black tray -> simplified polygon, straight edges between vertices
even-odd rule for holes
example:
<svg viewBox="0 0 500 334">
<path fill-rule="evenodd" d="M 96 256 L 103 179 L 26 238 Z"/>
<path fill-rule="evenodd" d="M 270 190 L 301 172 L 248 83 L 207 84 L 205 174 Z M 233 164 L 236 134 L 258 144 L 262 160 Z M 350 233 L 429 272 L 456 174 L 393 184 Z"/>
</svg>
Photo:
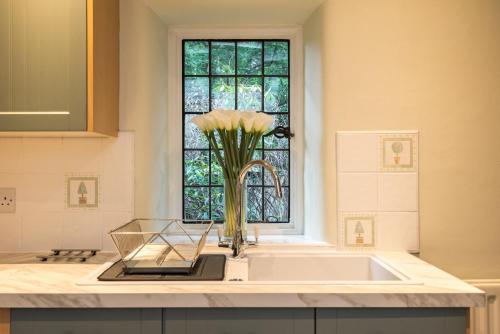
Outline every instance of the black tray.
<svg viewBox="0 0 500 334">
<path fill-rule="evenodd" d="M 148 274 L 129 274 L 125 272 L 125 266 L 121 260 L 115 263 L 98 277 L 98 281 L 223 281 L 225 274 L 225 270 L 226 256 L 222 254 L 202 254 L 199 257 L 191 273 L 187 274 L 168 274 L 164 273 Z"/>
</svg>

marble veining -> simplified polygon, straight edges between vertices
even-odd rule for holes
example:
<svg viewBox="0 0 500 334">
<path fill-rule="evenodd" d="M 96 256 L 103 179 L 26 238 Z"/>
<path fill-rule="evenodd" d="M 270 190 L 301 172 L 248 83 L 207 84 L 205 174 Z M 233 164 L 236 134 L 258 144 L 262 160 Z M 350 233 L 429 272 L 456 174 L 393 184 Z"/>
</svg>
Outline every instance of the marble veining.
<svg viewBox="0 0 500 334">
<path fill-rule="evenodd" d="M 278 284 L 274 285 L 258 284 L 227 284 L 231 282 L 183 284 L 170 282 L 162 284 L 81 284 L 82 279 L 90 277 L 97 271 L 102 269 L 103 263 L 109 261 L 110 256 L 103 256 L 100 263 L 75 264 L 34 263 L 29 261 L 28 255 L 0 254 L 0 308 L 31 307 L 65 307 L 69 308 L 112 307 L 468 307 L 484 305 L 485 297 L 482 291 L 427 263 L 413 256 L 403 252 L 369 252 L 379 256 L 392 265 L 403 271 L 423 284 L 378 285 L 374 284 L 350 285 L 321 284 Z M 322 245 L 260 245 L 255 248 L 246 250 L 250 253 L 281 251 L 302 252 L 333 252 L 335 248 Z M 208 253 L 228 251 L 209 245 L 203 251 Z"/>
</svg>

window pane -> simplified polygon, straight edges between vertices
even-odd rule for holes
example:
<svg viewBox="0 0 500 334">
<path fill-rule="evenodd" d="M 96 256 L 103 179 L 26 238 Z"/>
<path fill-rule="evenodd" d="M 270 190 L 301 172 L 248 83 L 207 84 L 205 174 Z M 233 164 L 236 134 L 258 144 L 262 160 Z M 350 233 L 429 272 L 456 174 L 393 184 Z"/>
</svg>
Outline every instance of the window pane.
<svg viewBox="0 0 500 334">
<path fill-rule="evenodd" d="M 255 78 L 240 77 L 238 80 L 238 110 L 253 111 L 258 111 L 262 110 L 262 81 L 260 77 Z"/>
<path fill-rule="evenodd" d="M 273 41 L 271 42 L 264 42 L 264 73 L 267 75 L 288 75 L 288 43 L 279 41 Z"/>
<path fill-rule="evenodd" d="M 235 42 L 212 42 L 211 57 L 211 68 L 212 74 L 219 75 L 230 75 L 235 74 Z"/>
<path fill-rule="evenodd" d="M 211 192 L 211 219 L 214 220 L 224 220 L 224 188 L 220 187 L 212 187 Z"/>
<path fill-rule="evenodd" d="M 184 144 L 186 148 L 196 148 L 209 149 L 209 144 L 207 138 L 191 120 L 196 115 L 185 115 L 185 121 L 184 140 L 185 140 Z"/>
<path fill-rule="evenodd" d="M 224 177 L 222 169 L 218 162 L 216 158 L 215 153 L 211 152 L 211 173 L 212 173 L 211 177 L 211 181 L 212 185 L 220 185 L 220 186 L 224 185 Z M 221 152 L 222 157 L 223 156 L 223 152 Z"/>
<path fill-rule="evenodd" d="M 274 149 L 272 148 L 287 149 L 289 146 L 289 138 L 278 138 L 273 135 L 269 135 L 264 138 L 264 144 L 266 149 Z M 273 126 L 276 127 L 280 126 L 285 127 L 289 127 L 288 114 L 273 114 L 274 121 Z"/>
<path fill-rule="evenodd" d="M 227 78 L 211 78 L 212 82 L 212 90 L 211 94 L 212 100 L 212 109 L 235 109 L 235 77 Z"/>
<path fill-rule="evenodd" d="M 266 77 L 264 80 L 264 110 L 267 112 L 281 112 L 286 113 L 289 111 L 288 104 L 288 78 L 274 77 Z"/>
<path fill-rule="evenodd" d="M 252 221 L 262 221 L 262 187 L 247 187 L 247 220 Z"/>
<path fill-rule="evenodd" d="M 237 55 L 238 65 L 238 74 L 249 75 L 258 75 L 262 74 L 262 42 L 238 42 L 237 45 L 238 57 Z"/>
<path fill-rule="evenodd" d="M 270 223 L 275 222 L 287 222 L 289 218 L 288 217 L 288 208 L 289 188 L 283 188 L 283 195 L 281 199 L 276 197 L 275 189 L 271 187 L 266 187 L 264 190 L 264 210 L 265 220 Z"/>
<path fill-rule="evenodd" d="M 265 160 L 272 164 L 276 169 L 282 185 L 287 187 L 289 183 L 289 177 L 288 173 L 289 167 L 289 151 L 265 151 Z M 265 185 L 272 186 L 274 183 L 271 174 L 266 170 L 264 174 L 265 176 Z"/>
<path fill-rule="evenodd" d="M 255 166 L 248 172 L 247 177 L 247 184 L 250 185 L 262 185 L 262 167 L 256 166 Z"/>
<path fill-rule="evenodd" d="M 247 184 L 250 185 L 262 185 L 263 179 L 262 167 L 258 166 L 255 166 L 248 172 L 247 177 Z M 261 150 L 256 149 L 254 153 L 253 160 L 259 160 L 263 159 L 263 155 L 262 150 Z"/>
<path fill-rule="evenodd" d="M 208 215 L 209 207 L 209 191 L 207 187 L 195 187 L 197 188 L 185 187 L 184 193 L 185 219 L 194 219 L 198 220 L 205 219 L 209 219 L 209 213 Z"/>
<path fill-rule="evenodd" d="M 208 78 L 204 77 L 196 78 L 196 77 L 184 78 L 185 87 L 184 90 L 184 112 L 196 112 L 201 113 L 209 111 L 209 92 Z"/>
<path fill-rule="evenodd" d="M 209 53 L 208 42 L 204 41 L 185 41 L 185 49 L 184 70 L 186 75 L 208 75 L 208 57 Z"/>
<path fill-rule="evenodd" d="M 199 185 L 208 185 L 208 177 L 209 173 L 208 166 L 208 151 L 185 151 L 184 155 L 185 157 L 184 165 L 185 177 L 184 181 L 186 186 Z"/>
</svg>

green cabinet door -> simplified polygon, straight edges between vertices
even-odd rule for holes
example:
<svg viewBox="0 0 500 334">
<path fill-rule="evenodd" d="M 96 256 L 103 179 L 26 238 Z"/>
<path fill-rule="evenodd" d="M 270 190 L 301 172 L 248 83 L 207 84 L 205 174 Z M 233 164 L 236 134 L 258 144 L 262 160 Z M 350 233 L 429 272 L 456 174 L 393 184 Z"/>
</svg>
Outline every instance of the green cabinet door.
<svg viewBox="0 0 500 334">
<path fill-rule="evenodd" d="M 11 315 L 11 334 L 161 334 L 162 322 L 161 323 L 162 309 L 13 309 Z"/>
<path fill-rule="evenodd" d="M 314 334 L 314 309 L 274 308 L 265 309 L 261 308 L 217 308 L 195 309 L 165 309 L 163 316 L 163 334 L 277 334 Z"/>
<path fill-rule="evenodd" d="M 86 131 L 86 0 L 0 0 L 0 131 Z"/>
</svg>

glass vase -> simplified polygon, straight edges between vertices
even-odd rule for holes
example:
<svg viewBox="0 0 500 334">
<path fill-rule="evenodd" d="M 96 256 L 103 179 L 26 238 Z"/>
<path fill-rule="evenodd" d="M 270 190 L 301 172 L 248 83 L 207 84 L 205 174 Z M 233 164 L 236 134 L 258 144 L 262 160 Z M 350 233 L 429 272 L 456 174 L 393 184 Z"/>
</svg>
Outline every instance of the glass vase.
<svg viewBox="0 0 500 334">
<path fill-rule="evenodd" d="M 226 178 L 224 181 L 224 236 L 228 239 L 232 239 L 236 230 L 237 218 L 237 195 L 236 190 L 237 188 L 238 178 Z M 247 205 L 247 193 L 246 180 L 242 187 L 242 195 L 241 225 L 243 240 L 246 241 L 247 235 L 246 209 Z"/>
</svg>

